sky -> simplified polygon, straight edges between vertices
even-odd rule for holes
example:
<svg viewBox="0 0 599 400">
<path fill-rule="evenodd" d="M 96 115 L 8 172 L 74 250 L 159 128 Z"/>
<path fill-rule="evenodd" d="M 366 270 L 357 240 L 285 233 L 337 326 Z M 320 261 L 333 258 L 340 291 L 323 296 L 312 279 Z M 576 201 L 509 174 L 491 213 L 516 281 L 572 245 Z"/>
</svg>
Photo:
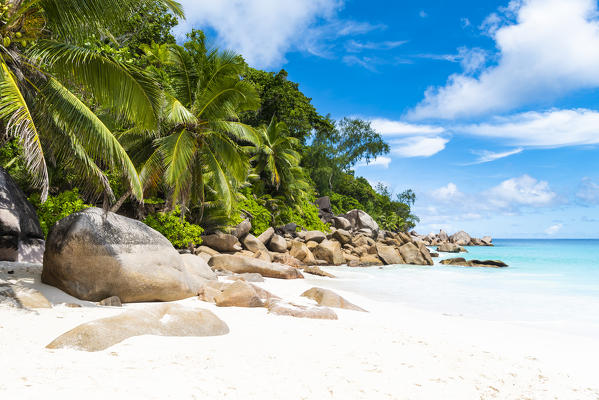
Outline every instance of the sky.
<svg viewBox="0 0 599 400">
<path fill-rule="evenodd" d="M 386 0 L 182 0 L 187 19 L 174 29 L 179 39 L 192 28 L 203 29 L 215 46 L 240 52 L 251 66 L 271 71 L 285 69 L 322 114 L 331 114 L 333 118 L 356 117 L 367 119 L 392 147 L 390 153 L 356 169 L 356 174 L 366 177 L 371 183 L 383 182 L 396 194 L 410 187 L 418 194 L 414 212 L 422 219 L 416 228 L 419 233 L 465 230 L 476 236 L 489 235 L 500 238 L 599 238 L 599 7 L 596 0 L 453 0 L 390 1 Z"/>
</svg>

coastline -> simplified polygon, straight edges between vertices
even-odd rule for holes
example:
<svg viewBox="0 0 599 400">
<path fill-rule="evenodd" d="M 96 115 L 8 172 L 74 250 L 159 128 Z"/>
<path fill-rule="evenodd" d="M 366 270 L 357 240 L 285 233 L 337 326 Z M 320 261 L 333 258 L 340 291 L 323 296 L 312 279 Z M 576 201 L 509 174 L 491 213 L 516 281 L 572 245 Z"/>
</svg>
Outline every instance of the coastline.
<svg viewBox="0 0 599 400">
<path fill-rule="evenodd" d="M 97 306 L 77 300 L 34 279 L 23 277 L 21 281 L 38 289 L 54 304 L 69 302 L 85 304 L 82 308 L 71 308 L 61 305 L 29 312 L 13 309 L 0 308 L 0 354 L 4 355 L 0 373 L 0 393 L 7 397 L 22 398 L 59 397 L 65 399 L 88 393 L 89 399 L 109 396 L 135 398 L 257 398 L 393 398 L 427 399 L 434 398 L 560 398 L 595 399 L 599 396 L 593 364 L 599 356 L 598 341 L 500 322 L 495 322 L 445 315 L 399 304 L 376 301 L 354 293 L 333 289 L 370 313 L 334 309 L 340 319 L 336 321 L 313 320 L 269 315 L 264 308 L 220 308 L 193 298 L 179 301 L 187 306 L 211 310 L 229 325 L 231 332 L 226 336 L 194 338 L 143 336 L 131 338 L 104 351 L 90 353 L 71 350 L 48 350 L 43 347 L 66 331 L 84 322 L 121 313 L 123 309 Z M 286 281 L 266 278 L 259 286 L 294 302 L 307 302 L 298 295 L 312 286 L 327 288 L 327 279 L 306 274 L 306 279 Z M 335 267 L 324 268 L 343 279 L 343 272 Z M 142 308 L 148 304 L 126 304 L 125 309 Z"/>
</svg>

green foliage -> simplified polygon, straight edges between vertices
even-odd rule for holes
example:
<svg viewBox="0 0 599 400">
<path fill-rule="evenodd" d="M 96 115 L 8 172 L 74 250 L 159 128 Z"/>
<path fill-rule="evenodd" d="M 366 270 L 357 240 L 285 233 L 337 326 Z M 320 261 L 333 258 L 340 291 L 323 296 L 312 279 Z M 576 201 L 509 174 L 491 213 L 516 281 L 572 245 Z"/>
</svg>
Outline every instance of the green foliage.
<svg viewBox="0 0 599 400">
<path fill-rule="evenodd" d="M 41 226 L 46 238 L 50 230 L 56 222 L 72 214 L 93 206 L 85 203 L 79 194 L 78 188 L 72 190 L 63 192 L 56 196 L 48 196 L 47 200 L 42 204 L 40 194 L 34 194 L 28 200 L 36 207 Z"/>
<path fill-rule="evenodd" d="M 259 235 L 269 228 L 272 224 L 273 220 L 272 215 L 266 205 L 270 199 L 268 198 L 257 198 L 252 192 L 250 188 L 246 188 L 242 190 L 245 198 L 238 203 L 237 207 L 242 215 L 237 222 L 238 224 L 245 217 L 249 217 L 252 224 L 252 228 L 251 232 L 255 235 Z"/>
<path fill-rule="evenodd" d="M 177 248 L 187 248 L 190 244 L 194 246 L 200 245 L 202 242 L 201 236 L 204 231 L 200 226 L 193 224 L 182 218 L 180 208 L 177 207 L 173 212 L 160 212 L 152 214 L 146 217 L 143 222 L 163 235 Z"/>
<path fill-rule="evenodd" d="M 359 209 L 363 210 L 365 207 L 361 205 L 359 201 L 352 197 L 332 192 L 329 197 L 331 202 L 332 209 L 335 214 L 344 214 L 354 209 Z"/>
<path fill-rule="evenodd" d="M 281 203 L 278 208 L 275 219 L 275 225 L 279 226 L 294 222 L 301 227 L 310 230 L 316 230 L 326 232 L 330 230 L 328 226 L 321 221 L 318 215 L 319 211 L 317 206 L 307 200 L 303 200 L 295 205 L 289 205 L 286 203 Z"/>
</svg>

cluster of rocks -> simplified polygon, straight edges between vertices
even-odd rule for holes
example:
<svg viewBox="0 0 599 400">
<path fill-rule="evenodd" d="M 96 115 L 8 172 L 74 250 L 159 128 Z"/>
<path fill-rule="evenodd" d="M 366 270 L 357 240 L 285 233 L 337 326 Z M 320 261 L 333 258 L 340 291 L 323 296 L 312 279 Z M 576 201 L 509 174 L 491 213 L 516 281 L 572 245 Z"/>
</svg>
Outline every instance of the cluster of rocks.
<svg viewBox="0 0 599 400">
<path fill-rule="evenodd" d="M 467 260 L 461 257 L 456 258 L 452 258 L 443 260 L 441 262 L 442 265 L 463 266 L 470 267 L 478 267 L 501 268 L 508 267 L 508 264 L 502 261 L 498 260 L 483 260 L 485 261 L 477 260 Z"/>
<path fill-rule="evenodd" d="M 342 216 L 334 216 L 331 220 L 332 226 L 329 232 L 298 230 L 298 225 L 290 224 L 276 228 L 270 228 L 257 237 L 249 233 L 251 226 L 250 220 L 246 220 L 226 233 L 219 231 L 203 237 L 203 244 L 192 251 L 207 261 L 213 268 L 220 269 L 227 268 L 233 272 L 259 272 L 260 267 L 264 262 L 282 264 L 302 269 L 310 273 L 326 275 L 316 267 L 322 265 L 334 266 L 346 264 L 353 267 L 398 264 L 433 265 L 431 254 L 423 241 L 417 240 L 404 233 L 396 233 L 380 230 L 376 222 L 366 212 L 359 210 L 353 210 Z M 255 259 L 249 267 L 251 257 Z M 295 276 L 284 276 L 289 279 Z"/>
<path fill-rule="evenodd" d="M 425 235 L 420 235 L 414 231 L 410 232 L 410 235 L 417 240 L 423 241 L 427 246 L 437 246 L 445 244 L 454 244 L 458 246 L 493 246 L 492 240 L 492 236 L 486 236 L 482 238 L 474 238 L 464 231 L 460 231 L 450 236 L 444 231 L 440 230 L 439 234 L 432 233 Z"/>
</svg>

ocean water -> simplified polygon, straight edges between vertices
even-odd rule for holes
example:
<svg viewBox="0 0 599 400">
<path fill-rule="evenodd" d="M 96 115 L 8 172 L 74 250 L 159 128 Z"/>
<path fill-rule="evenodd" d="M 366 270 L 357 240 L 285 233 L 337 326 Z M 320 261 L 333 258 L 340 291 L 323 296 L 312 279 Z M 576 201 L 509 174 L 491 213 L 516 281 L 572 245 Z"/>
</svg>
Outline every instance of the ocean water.
<svg viewBox="0 0 599 400">
<path fill-rule="evenodd" d="M 494 241 L 495 247 L 467 247 L 469 253 L 455 254 L 441 254 L 434 267 L 411 266 L 401 265 L 361 269 L 342 267 L 349 275 L 332 283 L 337 288 L 361 294 L 380 301 L 395 302 L 439 313 L 496 321 L 508 321 L 519 324 L 586 336 L 599 337 L 599 240 L 532 240 L 500 239 Z M 510 265 L 506 268 L 475 268 L 437 265 L 439 260 L 458 256 L 468 259 L 499 259 Z"/>
</svg>

